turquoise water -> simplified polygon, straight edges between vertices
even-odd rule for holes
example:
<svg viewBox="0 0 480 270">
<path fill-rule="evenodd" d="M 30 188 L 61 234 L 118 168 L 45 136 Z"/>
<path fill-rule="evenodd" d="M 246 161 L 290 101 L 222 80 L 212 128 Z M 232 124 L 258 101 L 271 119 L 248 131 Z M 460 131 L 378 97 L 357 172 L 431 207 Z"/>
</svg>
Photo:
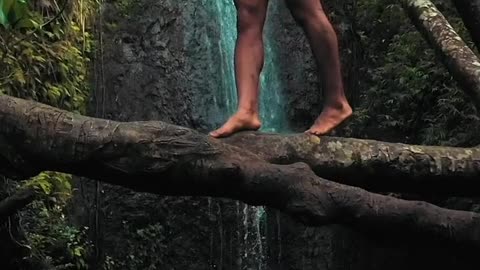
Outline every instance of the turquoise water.
<svg viewBox="0 0 480 270">
<path fill-rule="evenodd" d="M 285 132 L 288 130 L 284 105 L 282 101 L 283 87 L 279 78 L 278 63 L 275 40 L 271 33 L 268 20 L 264 28 L 265 61 L 263 70 L 261 74 L 260 99 L 260 114 L 262 121 L 262 127 L 261 131 L 268 132 Z M 234 52 L 237 35 L 236 27 L 237 21 L 235 7 L 232 0 L 216 0 L 215 3 L 216 12 L 220 26 L 220 36 L 219 43 L 221 62 L 222 66 L 221 70 L 223 79 L 221 91 L 225 92 L 218 95 L 223 100 L 215 99 L 216 106 L 226 109 L 220 112 L 225 120 L 236 111 L 237 105 L 237 95 L 234 72 Z M 276 1 L 270 1 L 269 14 L 275 14 L 277 6 Z"/>
<path fill-rule="evenodd" d="M 215 13 L 220 26 L 220 37 L 218 41 L 220 50 L 222 87 L 218 89 L 223 92 L 217 94 L 214 102 L 219 114 L 224 121 L 236 111 L 238 101 L 234 73 L 234 53 L 237 34 L 236 28 L 237 22 L 235 7 L 232 0 L 215 0 Z M 282 95 L 284 91 L 279 76 L 277 51 L 268 18 L 264 30 L 265 58 L 264 68 L 261 74 L 260 99 L 260 114 L 262 122 L 261 131 L 279 133 L 288 131 L 284 105 Z M 242 269 L 266 269 L 265 229 L 266 217 L 265 209 L 261 207 L 255 207 L 239 203 L 237 203 L 237 213 L 239 221 L 242 225 L 242 229 L 239 233 L 242 240 L 241 254 Z M 269 14 L 275 14 L 278 5 L 276 1 L 270 1 Z"/>
</svg>

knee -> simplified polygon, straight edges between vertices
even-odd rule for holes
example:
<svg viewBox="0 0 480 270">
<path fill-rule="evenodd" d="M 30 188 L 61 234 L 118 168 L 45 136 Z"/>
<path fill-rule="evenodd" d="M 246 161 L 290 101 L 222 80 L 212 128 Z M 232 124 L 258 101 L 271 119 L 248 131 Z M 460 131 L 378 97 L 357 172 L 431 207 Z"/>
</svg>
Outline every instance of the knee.
<svg viewBox="0 0 480 270">
<path fill-rule="evenodd" d="M 259 1 L 240 0 L 236 0 L 235 4 L 237 11 L 237 26 L 239 34 L 246 33 L 261 33 L 263 26 L 263 21 L 265 17 L 265 11 L 263 6 L 258 3 Z M 251 3 L 255 1 L 256 3 Z"/>
<path fill-rule="evenodd" d="M 322 7 L 320 6 L 316 7 L 312 7 L 305 4 L 305 1 L 297 0 L 286 0 L 287 7 L 289 8 L 290 12 L 297 23 L 302 26 L 306 26 L 313 25 L 322 28 L 327 28 L 329 22 L 326 16 Z"/>
</svg>

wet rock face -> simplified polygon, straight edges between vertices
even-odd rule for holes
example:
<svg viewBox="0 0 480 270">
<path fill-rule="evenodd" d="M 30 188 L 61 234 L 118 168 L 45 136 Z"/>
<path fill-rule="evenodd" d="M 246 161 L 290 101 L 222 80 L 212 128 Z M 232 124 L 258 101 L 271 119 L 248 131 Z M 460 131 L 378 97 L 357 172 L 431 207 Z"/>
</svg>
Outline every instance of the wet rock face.
<svg viewBox="0 0 480 270">
<path fill-rule="evenodd" d="M 97 87 L 91 111 L 112 119 L 129 121 L 140 120 L 159 120 L 200 129 L 208 129 L 207 122 L 208 110 L 200 110 L 198 106 L 207 106 L 213 98 L 212 94 L 219 84 L 219 65 L 215 66 L 216 55 L 219 50 L 218 45 L 210 43 L 218 34 L 218 28 L 212 15 L 205 7 L 205 1 L 200 1 L 195 5 L 185 2 L 164 0 L 164 1 L 148 0 L 144 1 L 111 1 L 104 6 L 102 27 L 103 35 L 103 57 L 97 59 L 96 68 L 104 73 L 105 93 Z M 98 81 L 96 86 L 103 86 Z"/>
</svg>

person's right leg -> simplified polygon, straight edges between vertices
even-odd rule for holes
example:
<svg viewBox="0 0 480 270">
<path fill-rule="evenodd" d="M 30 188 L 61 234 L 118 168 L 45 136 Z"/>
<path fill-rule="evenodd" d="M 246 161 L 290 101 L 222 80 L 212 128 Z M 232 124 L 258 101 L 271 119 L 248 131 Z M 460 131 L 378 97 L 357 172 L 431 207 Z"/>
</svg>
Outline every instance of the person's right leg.
<svg viewBox="0 0 480 270">
<path fill-rule="evenodd" d="M 320 0 L 286 0 L 288 6 L 293 16 L 297 22 L 305 31 L 318 66 L 320 70 L 320 77 L 324 81 L 325 89 L 325 102 L 322 112 L 313 125 L 305 132 L 316 135 L 323 135 L 331 131 L 340 124 L 352 114 L 352 110 L 345 96 L 341 73 L 339 50 L 337 37 L 333 27 L 326 15 Z"/>
<path fill-rule="evenodd" d="M 242 130 L 258 130 L 261 125 L 259 117 L 259 102 L 258 104 L 260 74 L 263 67 L 264 57 L 263 34 L 263 28 L 267 12 L 268 0 L 234 0 L 237 11 L 237 20 L 238 36 L 235 51 L 235 68 L 236 84 L 239 102 L 237 112 L 220 128 L 209 134 L 214 137 L 225 137 Z"/>
</svg>

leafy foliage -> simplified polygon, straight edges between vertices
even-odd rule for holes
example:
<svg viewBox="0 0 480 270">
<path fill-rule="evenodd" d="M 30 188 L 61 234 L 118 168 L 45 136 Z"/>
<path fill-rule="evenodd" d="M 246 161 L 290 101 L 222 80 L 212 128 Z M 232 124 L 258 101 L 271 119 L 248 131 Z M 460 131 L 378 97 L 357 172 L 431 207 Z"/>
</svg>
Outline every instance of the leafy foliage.
<svg viewBox="0 0 480 270">
<path fill-rule="evenodd" d="M 62 108 L 81 113 L 85 113 L 85 105 L 89 92 L 89 88 L 87 71 L 90 61 L 89 56 L 93 48 L 93 43 L 91 35 L 85 31 L 85 17 L 92 13 L 94 9 L 82 9 L 78 15 L 73 7 L 71 14 L 65 14 L 67 2 L 58 2 L 53 1 L 49 4 L 44 4 L 37 12 L 30 11 L 32 20 L 36 22 L 26 31 L 18 28 L 8 29 L 0 29 L 0 45 L 3 50 L 0 57 L 0 66 L 6 67 L 0 71 L 0 93 L 25 98 L 29 98 Z M 96 2 L 82 1 L 86 7 Z M 32 9 L 36 6 L 31 5 Z"/>
<path fill-rule="evenodd" d="M 429 45 L 415 28 L 399 4 L 393 3 L 386 5 L 385 1 L 361 0 L 358 4 L 358 17 L 359 33 L 365 53 L 362 72 L 366 79 L 362 81 L 362 88 L 367 89 L 361 96 L 362 106 L 356 110 L 356 116 L 354 122 L 350 128 L 356 136 L 411 143 L 437 145 L 468 146 L 479 144 L 480 140 L 472 131 L 480 126 L 480 121 L 470 100 L 457 85 Z M 462 37 L 473 47 L 460 18 L 455 13 L 450 1 L 438 1 L 437 5 Z"/>
<path fill-rule="evenodd" d="M 42 200 L 36 201 L 30 206 L 32 218 L 25 218 L 27 221 L 25 225 L 28 229 L 26 233 L 31 247 L 31 255 L 35 260 L 40 261 L 52 267 L 61 267 L 61 269 L 88 269 L 87 259 L 89 258 L 92 248 L 91 244 L 87 239 L 86 235 L 87 227 L 79 229 L 77 227 L 70 225 L 66 217 L 66 207 L 67 201 L 59 200 L 54 196 L 49 196 Z"/>
<path fill-rule="evenodd" d="M 67 174 L 60 173 L 54 172 L 42 172 L 37 176 L 30 180 L 26 181 L 25 186 L 33 187 L 38 190 L 45 195 L 46 195 L 55 202 L 59 200 L 64 203 L 70 198 L 72 190 L 71 186 L 71 182 L 72 176 Z"/>
<path fill-rule="evenodd" d="M 47 0 L 37 1 L 15 0 L 0 0 L 0 72 L 0 93 L 35 100 L 78 113 L 85 113 L 86 104 L 90 89 L 88 81 L 88 71 L 93 45 L 93 36 L 87 31 L 90 24 L 87 19 L 93 15 L 99 3 L 94 0 Z M 90 253 L 91 246 L 86 237 L 86 228 L 75 228 L 67 218 L 66 209 L 72 194 L 71 175 L 52 172 L 44 172 L 23 184 L 35 187 L 43 196 L 22 213 L 25 231 L 31 251 L 30 261 L 39 262 L 38 267 L 48 265 L 47 269 L 87 269 L 87 259 Z"/>
<path fill-rule="evenodd" d="M 124 223 L 124 231 L 131 232 L 125 244 L 130 251 L 128 257 L 115 260 L 111 258 L 105 261 L 105 269 L 117 269 L 134 270 L 138 269 L 153 270 L 158 269 L 157 267 L 164 264 L 165 260 L 165 255 L 168 254 L 168 247 L 165 243 L 165 238 L 166 232 L 164 227 L 159 223 L 149 224 L 144 227 L 139 228 L 135 228 L 131 225 L 127 223 Z M 142 243 L 142 246 L 139 246 L 138 243 Z"/>
</svg>

